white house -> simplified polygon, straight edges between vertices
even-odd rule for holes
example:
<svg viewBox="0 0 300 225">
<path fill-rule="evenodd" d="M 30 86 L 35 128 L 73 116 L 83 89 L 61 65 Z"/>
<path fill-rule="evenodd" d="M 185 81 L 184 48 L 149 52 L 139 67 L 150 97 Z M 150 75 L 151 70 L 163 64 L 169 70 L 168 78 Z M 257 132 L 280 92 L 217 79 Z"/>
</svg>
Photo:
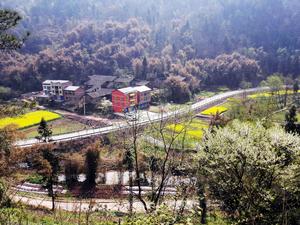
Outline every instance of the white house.
<svg viewBox="0 0 300 225">
<path fill-rule="evenodd" d="M 68 80 L 47 80 L 43 82 L 43 94 L 50 97 L 54 97 L 55 99 L 59 101 L 63 101 L 64 99 L 64 91 L 68 86 L 72 86 L 72 82 Z"/>
</svg>

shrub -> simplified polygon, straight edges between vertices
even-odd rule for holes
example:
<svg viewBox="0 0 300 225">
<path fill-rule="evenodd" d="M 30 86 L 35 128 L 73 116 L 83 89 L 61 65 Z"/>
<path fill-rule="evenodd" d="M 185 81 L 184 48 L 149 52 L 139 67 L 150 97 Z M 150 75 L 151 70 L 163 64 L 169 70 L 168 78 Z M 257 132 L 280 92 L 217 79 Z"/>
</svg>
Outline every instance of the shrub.
<svg viewBox="0 0 300 225">
<path fill-rule="evenodd" d="M 36 174 L 32 174 L 34 175 L 30 175 L 26 180 L 28 182 L 34 184 L 43 184 L 44 180 L 43 182 L 43 176 Z"/>
</svg>

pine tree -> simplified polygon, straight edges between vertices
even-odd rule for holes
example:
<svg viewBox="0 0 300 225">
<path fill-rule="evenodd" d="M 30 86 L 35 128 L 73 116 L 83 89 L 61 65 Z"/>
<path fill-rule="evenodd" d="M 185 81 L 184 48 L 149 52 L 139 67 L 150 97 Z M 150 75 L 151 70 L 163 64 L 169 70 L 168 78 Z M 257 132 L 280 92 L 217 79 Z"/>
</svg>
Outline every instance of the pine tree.
<svg viewBox="0 0 300 225">
<path fill-rule="evenodd" d="M 38 128 L 38 134 L 39 134 L 37 138 L 45 142 L 49 141 L 49 140 L 52 135 L 52 131 L 50 127 L 48 125 L 44 118 L 42 118 Z"/>
<path fill-rule="evenodd" d="M 14 27 L 20 22 L 21 18 L 19 14 L 20 13 L 14 12 L 16 11 L 6 10 L 0 9 L 0 50 L 4 50 L 4 51 L 17 49 L 21 47 L 25 39 L 25 38 L 20 39 L 20 38 L 8 32 L 10 29 Z M 27 37 L 29 34 L 28 32 Z"/>
</svg>

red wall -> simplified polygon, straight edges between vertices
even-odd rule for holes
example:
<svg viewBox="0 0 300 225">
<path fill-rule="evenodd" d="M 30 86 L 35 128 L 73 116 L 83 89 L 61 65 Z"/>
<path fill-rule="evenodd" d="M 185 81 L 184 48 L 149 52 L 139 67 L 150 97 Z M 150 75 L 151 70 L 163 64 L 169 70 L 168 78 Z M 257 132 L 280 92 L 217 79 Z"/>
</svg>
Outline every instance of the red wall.
<svg viewBox="0 0 300 225">
<path fill-rule="evenodd" d="M 122 97 L 124 99 L 126 99 L 126 95 L 121 92 L 117 90 L 114 90 L 112 93 L 112 100 L 113 108 L 114 112 L 123 112 L 123 111 L 126 106 L 127 105 L 125 100 L 123 101 L 121 101 Z"/>
<path fill-rule="evenodd" d="M 131 104 L 129 101 L 129 95 L 133 93 L 125 94 L 123 93 L 118 90 L 114 90 L 112 93 L 112 101 L 114 113 L 115 112 L 123 113 L 124 111 L 124 109 L 128 108 L 132 105 Z M 134 105 L 137 105 L 139 101 L 139 93 L 135 92 L 134 101 Z"/>
</svg>

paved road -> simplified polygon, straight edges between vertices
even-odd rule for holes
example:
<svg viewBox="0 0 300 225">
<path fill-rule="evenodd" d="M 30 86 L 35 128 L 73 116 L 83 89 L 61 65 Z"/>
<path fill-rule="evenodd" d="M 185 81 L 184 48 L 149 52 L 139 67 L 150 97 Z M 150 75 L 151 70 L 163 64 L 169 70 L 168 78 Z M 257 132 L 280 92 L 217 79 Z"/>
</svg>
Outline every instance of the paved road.
<svg viewBox="0 0 300 225">
<path fill-rule="evenodd" d="M 152 122 L 156 122 L 174 117 L 179 115 L 183 115 L 192 112 L 198 112 L 206 109 L 214 105 L 216 105 L 228 98 L 236 96 L 249 94 L 259 92 L 266 91 L 270 89 L 266 87 L 260 87 L 262 88 L 257 88 L 241 90 L 231 91 L 224 93 L 216 95 L 198 102 L 192 105 L 175 111 L 162 114 L 151 114 L 147 117 L 143 117 L 139 119 L 138 124 L 142 126 L 146 125 Z M 53 142 L 61 142 L 80 139 L 94 136 L 98 135 L 111 133 L 122 130 L 122 129 L 126 129 L 130 127 L 127 123 L 121 122 L 114 125 L 106 127 L 94 129 L 89 129 L 77 132 L 76 132 L 54 136 L 52 136 Z M 36 144 L 41 143 L 36 139 L 29 139 L 27 140 L 23 140 L 16 142 L 16 146 L 21 147 L 29 147 Z"/>
<path fill-rule="evenodd" d="M 129 206 L 128 200 L 114 200 L 97 199 L 90 201 L 86 200 L 80 201 L 76 201 L 56 200 L 56 209 L 68 211 L 73 212 L 80 212 L 78 211 L 84 212 L 90 210 L 90 211 L 103 210 L 123 212 L 125 213 L 128 212 Z M 49 209 L 53 208 L 52 207 L 52 202 L 49 198 L 31 197 L 25 197 L 18 195 L 12 196 L 13 202 L 20 202 L 24 204 L 36 207 L 41 207 Z M 134 212 L 145 212 L 142 203 L 139 201 L 134 201 L 133 208 Z M 181 201 L 176 202 L 174 201 L 166 201 L 165 204 L 171 207 L 179 208 L 181 204 Z M 194 200 L 188 200 L 186 206 L 190 210 L 193 206 L 198 202 Z"/>
</svg>

